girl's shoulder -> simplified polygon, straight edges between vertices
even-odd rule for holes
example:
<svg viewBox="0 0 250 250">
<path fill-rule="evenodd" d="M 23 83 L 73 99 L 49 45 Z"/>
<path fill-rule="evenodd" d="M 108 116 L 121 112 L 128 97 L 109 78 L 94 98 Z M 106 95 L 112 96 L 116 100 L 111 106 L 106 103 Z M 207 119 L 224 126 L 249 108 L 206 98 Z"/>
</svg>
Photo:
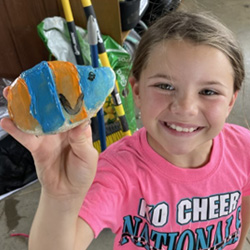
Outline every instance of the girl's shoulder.
<svg viewBox="0 0 250 250">
<path fill-rule="evenodd" d="M 143 150 L 141 149 L 144 148 L 147 143 L 146 135 L 146 131 L 144 127 L 135 132 L 133 135 L 124 137 L 110 145 L 105 151 L 101 153 L 100 158 L 107 158 L 105 159 L 112 158 L 116 158 L 122 156 L 130 155 L 131 156 L 137 154 L 141 154 Z"/>
<path fill-rule="evenodd" d="M 221 134 L 221 135 L 226 143 L 230 145 L 239 146 L 239 147 L 241 146 L 246 147 L 248 144 L 250 147 L 250 130 L 244 127 L 234 124 L 232 124 L 226 123 L 223 128 Z"/>
<path fill-rule="evenodd" d="M 223 133 L 231 136 L 234 137 L 238 136 L 243 137 L 242 139 L 247 139 L 247 141 L 250 137 L 250 131 L 249 129 L 239 125 L 228 123 L 227 122 L 224 126 L 222 131 Z"/>
<path fill-rule="evenodd" d="M 115 152 L 123 150 L 131 149 L 135 149 L 142 144 L 144 144 L 146 141 L 146 131 L 144 127 L 135 132 L 134 134 L 130 136 L 126 136 L 115 142 L 108 147 L 104 152 L 105 153 Z"/>
</svg>

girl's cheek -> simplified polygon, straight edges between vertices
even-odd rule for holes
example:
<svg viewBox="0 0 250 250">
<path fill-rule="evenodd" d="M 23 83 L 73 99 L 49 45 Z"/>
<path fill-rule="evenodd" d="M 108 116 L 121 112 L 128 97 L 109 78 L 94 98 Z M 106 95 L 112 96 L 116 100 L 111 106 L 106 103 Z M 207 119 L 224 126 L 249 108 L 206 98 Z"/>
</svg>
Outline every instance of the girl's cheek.
<svg viewBox="0 0 250 250">
<path fill-rule="evenodd" d="M 207 103 L 204 108 L 206 113 L 212 118 L 218 119 L 222 119 L 227 116 L 228 111 L 228 107 L 229 107 L 225 99 L 221 98 L 217 99 L 215 99 L 208 102 Z"/>
<path fill-rule="evenodd" d="M 157 109 L 161 109 L 161 110 L 167 107 L 168 107 L 168 106 L 171 102 L 171 98 L 167 97 L 165 96 L 167 95 L 157 94 L 156 95 L 148 96 L 146 100 L 145 100 L 149 105 L 149 107 L 152 111 L 152 109 L 156 111 Z"/>
</svg>

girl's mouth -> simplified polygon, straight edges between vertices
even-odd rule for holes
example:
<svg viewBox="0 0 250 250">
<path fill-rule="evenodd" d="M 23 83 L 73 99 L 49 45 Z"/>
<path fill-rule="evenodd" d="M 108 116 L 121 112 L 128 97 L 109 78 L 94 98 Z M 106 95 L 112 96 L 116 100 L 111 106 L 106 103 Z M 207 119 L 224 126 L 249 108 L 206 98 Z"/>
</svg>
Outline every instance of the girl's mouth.
<svg viewBox="0 0 250 250">
<path fill-rule="evenodd" d="M 192 126 L 182 126 L 170 123 L 164 122 L 164 125 L 169 128 L 178 132 L 189 133 L 191 133 L 199 130 L 203 128 L 202 127 Z"/>
</svg>

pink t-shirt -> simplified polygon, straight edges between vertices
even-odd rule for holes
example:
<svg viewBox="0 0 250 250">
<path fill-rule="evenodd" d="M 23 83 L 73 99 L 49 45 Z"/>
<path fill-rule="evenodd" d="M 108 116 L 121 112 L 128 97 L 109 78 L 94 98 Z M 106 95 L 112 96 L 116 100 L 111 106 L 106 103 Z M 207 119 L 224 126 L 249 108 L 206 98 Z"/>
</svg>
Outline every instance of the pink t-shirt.
<svg viewBox="0 0 250 250">
<path fill-rule="evenodd" d="M 237 246 L 241 227 L 241 200 L 243 195 L 250 195 L 250 131 L 239 126 L 226 124 L 221 132 L 213 141 L 213 146 L 209 162 L 201 168 L 191 169 L 185 169 L 174 166 L 157 154 L 147 143 L 146 131 L 143 127 L 131 137 L 127 137 L 112 145 L 101 155 L 95 180 L 87 195 L 79 214 L 91 227 L 97 237 L 102 229 L 109 228 L 116 234 L 114 245 L 114 249 L 156 249 L 181 250 L 186 249 L 190 250 L 199 249 L 223 249 L 232 250 Z"/>
</svg>

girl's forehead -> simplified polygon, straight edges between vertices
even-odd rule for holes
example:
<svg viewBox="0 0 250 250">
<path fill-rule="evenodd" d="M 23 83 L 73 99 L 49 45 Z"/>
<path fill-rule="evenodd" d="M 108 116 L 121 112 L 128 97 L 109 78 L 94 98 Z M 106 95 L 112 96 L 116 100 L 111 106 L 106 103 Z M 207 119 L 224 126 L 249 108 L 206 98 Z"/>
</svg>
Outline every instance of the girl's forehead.
<svg viewBox="0 0 250 250">
<path fill-rule="evenodd" d="M 172 55 L 172 51 L 181 53 L 185 50 L 186 51 L 192 51 L 196 50 L 203 49 L 204 51 L 214 49 L 212 50 L 217 50 L 221 52 L 222 51 L 218 49 L 211 45 L 201 43 L 197 43 L 193 41 L 186 39 L 168 39 L 164 40 L 155 44 L 155 45 L 150 48 L 150 51 L 149 56 L 151 56 L 154 54 L 158 54 L 167 53 L 168 55 Z"/>
<path fill-rule="evenodd" d="M 220 60 L 227 61 L 227 63 L 231 65 L 231 63 L 228 57 L 224 52 L 217 48 L 213 46 L 206 44 L 199 44 L 189 40 L 180 40 L 170 39 L 158 43 L 153 46 L 150 51 L 148 58 L 147 63 L 152 60 L 169 62 L 171 65 L 171 62 L 178 61 L 179 64 L 181 59 L 181 61 L 193 61 L 197 60 L 202 61 L 212 59 L 211 62 Z"/>
<path fill-rule="evenodd" d="M 151 75 L 158 74 L 158 75 L 165 74 L 169 75 L 175 79 L 179 79 L 200 80 L 205 81 L 208 79 L 212 80 L 217 78 L 221 81 L 220 79 L 230 79 L 230 82 L 233 81 L 234 75 L 234 71 L 230 61 L 226 55 L 220 50 L 210 45 L 196 44 L 189 41 L 181 40 L 169 40 L 162 43 L 158 43 L 151 51 L 149 55 L 147 63 L 142 73 L 146 77 Z"/>
</svg>

